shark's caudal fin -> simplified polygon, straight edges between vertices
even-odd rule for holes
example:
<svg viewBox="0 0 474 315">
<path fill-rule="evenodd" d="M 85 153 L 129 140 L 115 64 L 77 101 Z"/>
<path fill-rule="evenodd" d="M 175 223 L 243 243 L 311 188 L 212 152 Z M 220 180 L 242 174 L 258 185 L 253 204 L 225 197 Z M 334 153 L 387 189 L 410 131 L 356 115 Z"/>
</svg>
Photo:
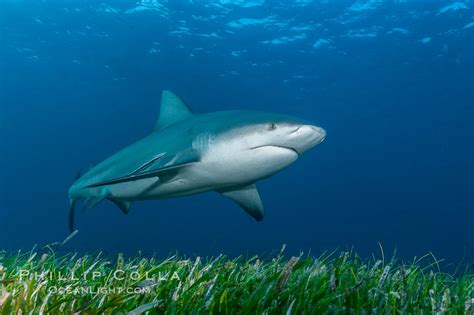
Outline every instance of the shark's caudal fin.
<svg viewBox="0 0 474 315">
<path fill-rule="evenodd" d="M 182 120 L 189 118 L 193 115 L 191 111 L 187 105 L 178 97 L 170 91 L 164 90 L 162 94 L 161 103 L 160 114 L 159 119 L 154 128 L 154 130 L 160 130 L 165 128 L 170 125 Z"/>
<path fill-rule="evenodd" d="M 264 216 L 264 207 L 258 192 L 254 183 L 250 185 L 246 186 L 224 191 L 218 191 L 223 195 L 234 201 L 256 220 L 261 221 Z"/>
<path fill-rule="evenodd" d="M 71 234 L 74 230 L 74 223 L 75 211 L 75 207 L 77 200 L 78 199 L 70 199 L 70 203 L 69 220 L 69 230 Z"/>
</svg>

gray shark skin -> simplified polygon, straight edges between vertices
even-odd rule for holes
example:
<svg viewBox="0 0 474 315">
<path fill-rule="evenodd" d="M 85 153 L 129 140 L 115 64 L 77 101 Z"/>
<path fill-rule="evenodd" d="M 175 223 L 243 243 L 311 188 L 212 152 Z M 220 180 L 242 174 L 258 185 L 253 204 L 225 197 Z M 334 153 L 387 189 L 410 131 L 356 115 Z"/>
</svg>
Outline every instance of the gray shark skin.
<svg viewBox="0 0 474 315">
<path fill-rule="evenodd" d="M 71 203 L 69 227 L 72 233 L 74 229 L 74 210 L 77 200 L 84 199 L 84 207 L 92 207 L 104 199 L 114 202 L 124 213 L 128 213 L 133 201 L 178 197 L 212 191 L 217 191 L 235 202 L 259 222 L 264 216 L 264 208 L 255 184 L 258 181 L 269 177 L 295 162 L 300 155 L 319 144 L 325 139 L 326 133 L 323 129 L 297 118 L 279 114 L 254 111 L 222 111 L 195 115 L 179 98 L 169 91 L 163 91 L 159 119 L 153 130 L 149 135 L 130 145 L 101 162 L 76 180 L 68 191 Z"/>
</svg>

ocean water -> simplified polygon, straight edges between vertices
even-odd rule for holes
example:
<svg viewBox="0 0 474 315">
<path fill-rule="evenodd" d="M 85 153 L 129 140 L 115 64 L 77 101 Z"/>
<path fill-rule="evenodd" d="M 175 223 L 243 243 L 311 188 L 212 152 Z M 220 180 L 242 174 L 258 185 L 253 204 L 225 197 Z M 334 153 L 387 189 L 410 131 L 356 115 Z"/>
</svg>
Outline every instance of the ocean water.
<svg viewBox="0 0 474 315">
<path fill-rule="evenodd" d="M 41 1 L 1 0 L 0 9 L 0 248 L 9 250 L 26 249 L 62 240 L 68 235 L 68 189 L 78 171 L 95 164 L 150 132 L 158 118 L 161 90 L 168 89 L 180 96 L 197 113 L 234 109 L 260 110 L 289 114 L 313 121 L 328 132 L 325 142 L 303 155 L 296 163 L 258 185 L 266 210 L 266 219 L 258 223 L 217 192 L 166 200 L 137 202 L 126 216 L 111 203 L 106 201 L 75 216 L 79 233 L 67 244 L 67 250 L 165 254 L 176 251 L 190 256 L 272 254 L 286 244 L 287 254 L 312 253 L 352 248 L 366 257 L 379 252 L 379 241 L 388 256 L 396 249 L 400 257 L 407 260 L 430 252 L 452 264 L 474 260 L 474 1 L 426 1 L 343 1 L 199 0 Z"/>
</svg>

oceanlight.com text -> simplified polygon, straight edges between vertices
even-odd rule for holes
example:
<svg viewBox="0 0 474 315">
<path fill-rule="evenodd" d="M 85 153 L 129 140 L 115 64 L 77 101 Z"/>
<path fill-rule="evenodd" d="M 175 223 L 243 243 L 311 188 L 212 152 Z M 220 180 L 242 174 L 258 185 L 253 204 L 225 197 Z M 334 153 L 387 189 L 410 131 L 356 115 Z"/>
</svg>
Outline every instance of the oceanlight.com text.
<svg viewBox="0 0 474 315">
<path fill-rule="evenodd" d="M 52 286 L 48 288 L 48 294 L 71 295 L 78 295 L 101 294 L 146 294 L 151 292 L 152 288 L 150 287 L 146 287 L 142 288 L 138 287 L 79 287 L 74 288 L 69 286 L 65 287 Z"/>
</svg>

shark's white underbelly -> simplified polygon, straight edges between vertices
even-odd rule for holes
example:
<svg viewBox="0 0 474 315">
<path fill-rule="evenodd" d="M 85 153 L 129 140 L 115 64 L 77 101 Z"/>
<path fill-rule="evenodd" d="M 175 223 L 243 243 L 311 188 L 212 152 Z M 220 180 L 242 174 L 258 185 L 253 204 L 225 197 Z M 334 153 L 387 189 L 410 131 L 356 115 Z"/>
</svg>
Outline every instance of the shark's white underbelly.
<svg viewBox="0 0 474 315">
<path fill-rule="evenodd" d="M 272 175 L 294 162 L 298 156 L 296 152 L 285 148 L 270 146 L 250 150 L 240 151 L 225 150 L 209 151 L 203 156 L 200 162 L 194 163 L 181 169 L 175 176 L 161 180 L 157 178 L 150 178 L 124 184 L 119 184 L 110 191 L 114 198 L 127 200 L 148 199 L 161 199 L 188 195 L 246 185 L 268 177 Z"/>
</svg>

